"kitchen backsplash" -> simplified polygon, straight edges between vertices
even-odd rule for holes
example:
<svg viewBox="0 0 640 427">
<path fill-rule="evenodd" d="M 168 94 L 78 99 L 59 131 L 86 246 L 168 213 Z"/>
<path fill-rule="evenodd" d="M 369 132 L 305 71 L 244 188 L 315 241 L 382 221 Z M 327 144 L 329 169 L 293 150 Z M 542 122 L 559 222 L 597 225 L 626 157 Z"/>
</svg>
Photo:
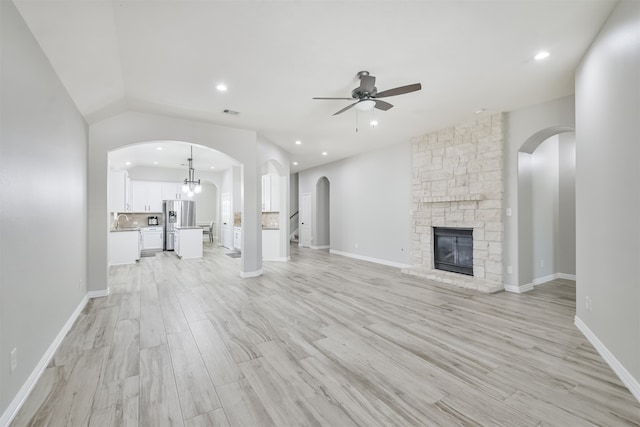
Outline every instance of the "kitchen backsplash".
<svg viewBox="0 0 640 427">
<path fill-rule="evenodd" d="M 239 227 L 242 225 L 241 222 L 241 212 L 234 212 L 234 225 L 235 227 Z"/>
<path fill-rule="evenodd" d="M 262 215 L 262 228 L 271 229 L 279 229 L 279 212 L 263 212 Z"/>
<path fill-rule="evenodd" d="M 158 220 L 158 226 L 164 226 L 164 214 L 133 213 L 122 213 L 118 214 L 114 213 L 111 213 L 111 227 L 114 228 L 116 223 L 117 215 L 121 218 L 117 220 L 119 224 L 118 228 L 131 227 L 144 227 L 148 226 L 148 216 L 157 216 Z"/>
</svg>

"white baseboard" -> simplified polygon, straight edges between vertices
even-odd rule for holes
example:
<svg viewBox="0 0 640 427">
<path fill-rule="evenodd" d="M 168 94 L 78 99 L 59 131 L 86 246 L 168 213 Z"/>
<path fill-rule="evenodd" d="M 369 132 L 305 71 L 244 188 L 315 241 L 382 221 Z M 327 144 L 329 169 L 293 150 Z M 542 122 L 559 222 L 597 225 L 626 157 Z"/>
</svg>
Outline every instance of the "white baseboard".
<svg viewBox="0 0 640 427">
<path fill-rule="evenodd" d="M 557 278 L 561 279 L 570 280 L 575 282 L 576 280 L 576 276 L 575 274 L 557 273 Z"/>
<path fill-rule="evenodd" d="M 575 325 L 595 348 L 605 361 L 637 400 L 640 402 L 640 382 L 631 375 L 627 370 L 596 336 L 580 318 L 576 315 L 574 319 Z"/>
<path fill-rule="evenodd" d="M 553 274 L 533 279 L 532 283 L 530 283 L 523 285 L 505 285 L 505 291 L 516 293 L 522 293 L 527 292 L 533 290 L 535 286 L 557 279 L 562 279 L 576 281 L 576 276 L 571 274 L 561 273 L 555 273 Z"/>
<path fill-rule="evenodd" d="M 555 274 L 552 274 L 536 278 L 534 278 L 532 282 L 534 286 L 536 286 L 558 278 L 557 273 L 553 273 Z"/>
<path fill-rule="evenodd" d="M 8 426 L 15 417 L 39 379 L 44 372 L 67 333 L 71 328 L 88 301 L 89 297 L 87 293 L 83 298 L 48 348 L 12 401 L 0 418 L 0 426 Z"/>
<path fill-rule="evenodd" d="M 277 257 L 275 258 L 263 258 L 263 261 L 270 261 L 281 262 L 285 262 L 289 261 L 290 258 L 288 257 Z"/>
<path fill-rule="evenodd" d="M 240 277 L 243 278 L 248 278 L 257 277 L 263 274 L 263 270 L 261 269 L 260 269 L 256 271 L 246 272 L 240 272 Z"/>
<path fill-rule="evenodd" d="M 328 249 L 331 247 L 328 245 L 324 245 L 320 246 L 310 246 L 310 248 L 316 250 L 324 249 Z"/>
<path fill-rule="evenodd" d="M 412 267 L 411 265 L 399 263 L 397 262 L 380 259 L 365 256 L 346 252 L 339 251 L 331 249 L 329 253 L 347 257 L 375 263 L 389 266 L 399 268 L 408 268 Z"/>
<path fill-rule="evenodd" d="M 534 285 L 533 283 L 529 283 L 521 286 L 515 285 L 505 285 L 504 289 L 509 292 L 518 293 L 524 293 L 530 291 L 534 289 Z"/>
<path fill-rule="evenodd" d="M 104 290 L 90 291 L 87 294 L 88 299 L 98 298 L 103 297 L 109 296 L 110 292 L 108 288 Z"/>
</svg>

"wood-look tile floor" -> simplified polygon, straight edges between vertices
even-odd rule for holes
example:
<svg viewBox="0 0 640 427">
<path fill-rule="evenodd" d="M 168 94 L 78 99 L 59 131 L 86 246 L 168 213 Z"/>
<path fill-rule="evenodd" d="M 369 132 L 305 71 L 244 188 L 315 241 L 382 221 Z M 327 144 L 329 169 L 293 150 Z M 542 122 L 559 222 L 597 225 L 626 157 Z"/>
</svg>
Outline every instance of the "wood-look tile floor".
<svg viewBox="0 0 640 427">
<path fill-rule="evenodd" d="M 173 253 L 162 253 L 129 266 L 110 268 L 110 296 L 89 302 L 12 424 L 16 426 L 384 426 L 533 426 L 640 425 L 640 406 L 574 325 L 575 284 L 557 279 L 523 296 L 504 292 L 490 295 L 446 287 L 402 274 L 396 269 L 306 249 L 292 248 L 291 263 L 266 263 L 261 278 L 239 279 L 239 260 L 225 256 L 223 249 L 206 245 L 204 259 L 179 261 Z"/>
</svg>

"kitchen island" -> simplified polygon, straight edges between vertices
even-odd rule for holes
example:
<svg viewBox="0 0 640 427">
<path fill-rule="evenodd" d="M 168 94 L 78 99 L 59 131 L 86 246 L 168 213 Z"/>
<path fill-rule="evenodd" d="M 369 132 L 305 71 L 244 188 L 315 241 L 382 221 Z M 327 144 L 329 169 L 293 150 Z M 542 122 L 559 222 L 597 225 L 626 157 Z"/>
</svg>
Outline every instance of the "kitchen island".
<svg viewBox="0 0 640 427">
<path fill-rule="evenodd" d="M 201 258 L 203 254 L 203 243 L 202 241 L 203 231 L 202 227 L 194 226 L 192 227 L 176 227 L 174 238 L 174 251 L 179 257 L 184 259 L 189 258 Z"/>
</svg>

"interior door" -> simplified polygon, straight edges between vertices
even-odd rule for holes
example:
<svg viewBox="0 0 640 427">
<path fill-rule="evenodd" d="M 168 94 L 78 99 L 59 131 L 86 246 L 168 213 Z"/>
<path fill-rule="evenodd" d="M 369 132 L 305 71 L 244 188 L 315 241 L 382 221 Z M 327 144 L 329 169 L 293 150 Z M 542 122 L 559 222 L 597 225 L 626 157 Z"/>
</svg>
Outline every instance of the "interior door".
<svg viewBox="0 0 640 427">
<path fill-rule="evenodd" d="M 233 247 L 233 229 L 232 218 L 231 209 L 232 211 L 231 202 L 231 198 L 230 193 L 221 193 L 221 227 L 222 241 L 221 239 L 222 246 L 232 250 Z"/>
<path fill-rule="evenodd" d="M 310 220 L 311 216 L 311 193 L 303 193 L 300 210 L 300 246 L 309 247 L 311 246 L 311 224 Z"/>
</svg>

